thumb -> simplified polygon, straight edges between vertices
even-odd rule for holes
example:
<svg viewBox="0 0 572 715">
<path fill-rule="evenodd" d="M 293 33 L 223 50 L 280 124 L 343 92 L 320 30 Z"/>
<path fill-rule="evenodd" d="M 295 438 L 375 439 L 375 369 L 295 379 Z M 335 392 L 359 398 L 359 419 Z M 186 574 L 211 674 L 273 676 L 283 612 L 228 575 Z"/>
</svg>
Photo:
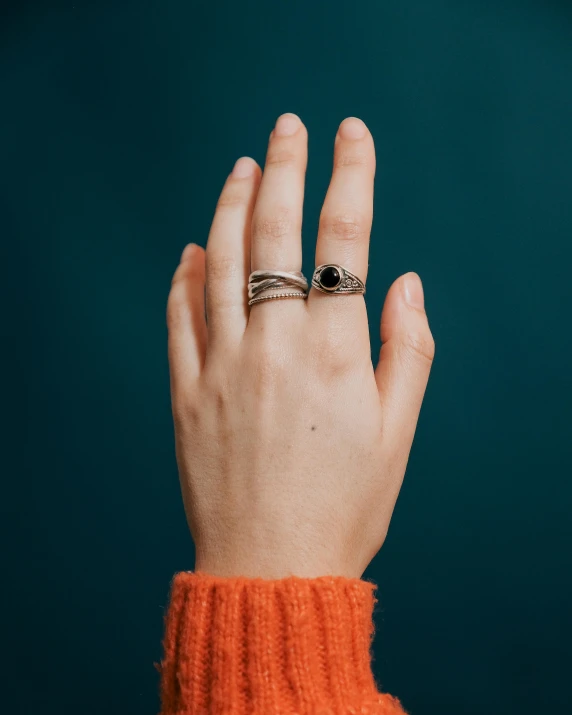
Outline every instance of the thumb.
<svg viewBox="0 0 572 715">
<path fill-rule="evenodd" d="M 402 276 L 393 283 L 387 294 L 381 318 L 381 335 L 382 345 L 375 375 L 384 414 L 385 436 L 389 444 L 406 448 L 405 459 L 407 459 L 413 438 L 435 351 L 435 346 L 425 311 L 423 288 L 419 276 L 412 272 Z"/>
</svg>

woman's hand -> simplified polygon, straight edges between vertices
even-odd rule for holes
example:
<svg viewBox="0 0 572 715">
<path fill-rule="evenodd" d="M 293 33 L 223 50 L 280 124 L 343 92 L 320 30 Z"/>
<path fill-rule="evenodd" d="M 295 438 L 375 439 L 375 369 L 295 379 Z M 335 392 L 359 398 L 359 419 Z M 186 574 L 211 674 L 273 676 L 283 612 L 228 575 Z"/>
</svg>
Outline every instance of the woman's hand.
<svg viewBox="0 0 572 715">
<path fill-rule="evenodd" d="M 261 302 L 248 307 L 247 284 L 250 270 L 300 271 L 302 259 L 301 236 L 304 178 L 307 161 L 307 131 L 295 114 L 282 115 L 270 137 L 264 175 L 252 158 L 239 159 L 223 188 L 205 250 L 194 244 L 187 246 L 175 274 L 168 302 L 169 354 L 178 464 L 185 509 L 196 547 L 196 570 L 218 575 L 277 579 L 292 575 L 314 577 L 330 574 L 358 578 L 383 544 L 404 473 L 434 352 L 434 344 L 424 309 L 422 286 L 416 274 L 410 273 L 397 280 L 388 291 L 381 320 L 382 349 L 377 367 L 372 366 L 366 306 L 361 294 L 329 295 L 312 288 L 307 299 L 281 299 Z M 366 282 L 369 239 L 372 220 L 375 156 L 373 138 L 361 120 L 350 118 L 342 122 L 335 140 L 333 177 L 322 209 L 316 248 L 316 265 L 337 262 Z"/>
</svg>

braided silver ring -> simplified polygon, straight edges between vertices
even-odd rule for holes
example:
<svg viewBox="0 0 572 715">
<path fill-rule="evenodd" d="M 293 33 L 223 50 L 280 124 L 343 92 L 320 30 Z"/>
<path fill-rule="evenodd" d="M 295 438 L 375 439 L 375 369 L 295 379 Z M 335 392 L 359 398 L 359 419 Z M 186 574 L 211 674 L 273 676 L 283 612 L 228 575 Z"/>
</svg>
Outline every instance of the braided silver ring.
<svg viewBox="0 0 572 715">
<path fill-rule="evenodd" d="M 305 299 L 309 291 L 308 282 L 301 271 L 289 272 L 273 270 L 258 270 L 250 273 L 248 287 L 249 306 L 262 301 L 272 299 L 298 297 Z M 285 291 L 284 288 L 292 288 L 296 290 Z"/>
</svg>

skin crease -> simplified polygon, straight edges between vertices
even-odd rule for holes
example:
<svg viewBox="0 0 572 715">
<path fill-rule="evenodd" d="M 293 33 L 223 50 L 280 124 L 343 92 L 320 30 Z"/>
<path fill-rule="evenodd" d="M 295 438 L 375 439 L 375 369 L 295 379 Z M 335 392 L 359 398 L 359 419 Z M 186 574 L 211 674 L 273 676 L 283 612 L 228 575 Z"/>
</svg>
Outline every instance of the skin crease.
<svg viewBox="0 0 572 715">
<path fill-rule="evenodd" d="M 177 456 L 184 506 L 196 549 L 195 570 L 222 576 L 240 576 L 276 579 L 290 576 L 315 577 L 329 574 L 359 578 L 383 544 L 405 471 L 434 352 L 434 343 L 424 310 L 422 285 L 416 273 L 405 274 L 392 285 L 385 300 L 381 323 L 382 348 L 377 366 L 372 365 L 365 299 L 361 294 L 331 296 L 312 288 L 307 299 L 281 299 L 248 306 L 246 286 L 251 269 L 302 270 L 301 232 L 304 179 L 307 161 L 307 130 L 295 114 L 281 116 L 270 136 L 264 172 L 248 157 L 239 159 L 220 196 L 205 250 L 189 243 L 175 272 L 167 306 L 171 390 Z M 366 281 L 372 216 L 375 157 L 373 138 L 361 120 L 352 117 L 343 121 L 335 138 L 333 174 L 321 214 L 316 247 L 316 264 L 339 263 Z"/>
</svg>

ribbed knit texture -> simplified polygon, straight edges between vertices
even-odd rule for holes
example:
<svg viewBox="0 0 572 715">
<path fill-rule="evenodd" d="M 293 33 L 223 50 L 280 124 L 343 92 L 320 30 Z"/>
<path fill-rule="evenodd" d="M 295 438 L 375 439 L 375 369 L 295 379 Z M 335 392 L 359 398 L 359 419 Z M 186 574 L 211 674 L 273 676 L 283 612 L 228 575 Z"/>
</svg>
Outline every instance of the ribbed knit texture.
<svg viewBox="0 0 572 715">
<path fill-rule="evenodd" d="M 199 572 L 181 572 L 173 578 L 169 608 L 165 617 L 164 659 L 161 665 L 161 715 L 278 715 L 318 715 L 359 714 L 404 715 L 398 700 L 377 690 L 371 668 L 371 645 L 373 634 L 374 584 L 360 579 L 326 576 L 313 579 L 290 577 L 279 580 L 216 577 Z"/>
</svg>

